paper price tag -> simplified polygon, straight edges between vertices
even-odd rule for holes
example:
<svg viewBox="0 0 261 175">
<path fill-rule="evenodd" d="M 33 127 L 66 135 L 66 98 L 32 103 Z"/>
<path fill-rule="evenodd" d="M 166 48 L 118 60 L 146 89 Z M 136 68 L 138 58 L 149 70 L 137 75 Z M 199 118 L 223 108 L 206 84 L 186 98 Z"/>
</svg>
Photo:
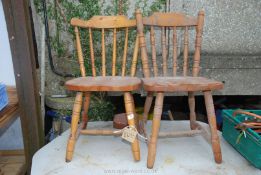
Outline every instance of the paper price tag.
<svg viewBox="0 0 261 175">
<path fill-rule="evenodd" d="M 128 115 L 127 116 L 128 121 L 129 120 L 134 119 L 134 114 L 130 114 Z"/>
<path fill-rule="evenodd" d="M 131 143 L 133 143 L 136 137 L 138 132 L 137 132 L 136 128 L 128 127 L 127 127 L 123 130 L 122 137 L 122 138 L 130 142 Z"/>
</svg>

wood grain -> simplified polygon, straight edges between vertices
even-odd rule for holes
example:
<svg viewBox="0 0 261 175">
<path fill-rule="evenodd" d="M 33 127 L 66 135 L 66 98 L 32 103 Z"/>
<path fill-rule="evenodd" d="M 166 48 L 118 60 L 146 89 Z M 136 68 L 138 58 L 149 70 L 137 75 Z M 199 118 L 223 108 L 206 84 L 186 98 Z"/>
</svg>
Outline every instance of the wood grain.
<svg viewBox="0 0 261 175">
<path fill-rule="evenodd" d="M 155 78 L 153 77 L 151 78 L 142 78 L 143 86 L 146 91 L 152 91 L 150 92 L 159 91 L 170 92 L 181 91 L 185 92 L 192 91 L 196 91 L 215 90 L 222 89 L 224 85 L 220 82 L 205 78 L 201 77 L 159 77 Z"/>
<path fill-rule="evenodd" d="M 116 65 L 117 51 L 117 41 L 116 43 L 117 36 L 117 32 L 115 27 L 113 30 L 113 47 L 112 62 L 112 76 L 115 76 L 116 74 Z"/>
<path fill-rule="evenodd" d="M 89 36 L 90 50 L 91 63 L 92 71 L 92 75 L 95 76 L 96 76 L 96 72 L 95 61 L 94 52 L 93 39 L 92 34 L 92 30 L 93 29 L 89 28 Z"/>
<path fill-rule="evenodd" d="M 18 100 L 17 95 L 16 88 L 12 87 L 8 86 L 10 87 L 7 87 L 8 99 L 8 105 L 0 111 L 0 134 L 4 132 L 17 118 L 19 115 L 19 111 Z"/>
<path fill-rule="evenodd" d="M 157 63 L 156 52 L 155 33 L 154 28 L 152 25 L 150 31 L 150 36 L 151 48 L 152 60 L 154 75 L 156 78 L 158 75 L 158 68 Z"/>
<path fill-rule="evenodd" d="M 71 21 L 71 25 L 74 26 L 78 26 L 84 28 L 90 28 L 88 27 L 95 28 L 102 28 L 106 29 L 111 28 L 117 28 L 132 27 L 136 27 L 136 20 L 129 20 L 126 16 L 122 15 L 118 15 L 120 16 L 94 16 L 89 20 L 88 21 L 82 20 L 78 18 L 72 18 Z"/>
<path fill-rule="evenodd" d="M 133 110 L 135 109 L 133 97 L 130 92 L 125 92 L 124 95 L 124 100 L 125 108 L 128 121 L 129 126 L 136 127 L 135 124 L 135 111 Z M 131 143 L 132 149 L 133 157 L 135 161 L 139 161 L 140 159 L 140 150 L 139 141 L 136 136 L 136 138 L 132 144 Z M 132 115 L 134 116 L 134 117 L 128 117 L 128 116 Z"/>
<path fill-rule="evenodd" d="M 164 96 L 164 93 L 160 92 L 158 94 L 157 92 L 155 103 L 153 118 L 152 125 L 152 129 L 150 138 L 148 148 L 147 166 L 149 168 L 153 168 L 154 162 L 155 162 L 156 152 L 157 143 L 159 130 L 160 128 L 160 124 L 162 112 Z"/>
<path fill-rule="evenodd" d="M 204 23 L 204 11 L 200 11 L 198 14 L 198 24 L 196 28 L 196 36 L 195 47 L 194 60 L 192 74 L 194 76 L 198 76 L 200 69 L 200 56 L 202 40 L 203 27 Z"/>
<path fill-rule="evenodd" d="M 75 27 L 76 42 L 76 46 L 77 50 L 78 60 L 80 67 L 81 76 L 84 77 L 86 76 L 86 73 L 84 64 L 84 60 L 82 50 L 80 39 L 80 35 L 79 32 L 78 27 Z"/>
<path fill-rule="evenodd" d="M 111 76 L 101 77 L 103 76 L 98 76 L 96 77 L 81 77 L 77 78 L 67 81 L 65 85 L 68 90 L 79 91 L 128 91 L 133 91 L 139 89 L 141 85 L 141 81 L 139 78 L 135 77 L 131 77 Z"/>
<path fill-rule="evenodd" d="M 161 39 L 162 51 L 163 67 L 163 75 L 166 76 L 167 76 L 167 51 L 166 40 L 165 31 L 165 27 L 161 27 Z"/>
<path fill-rule="evenodd" d="M 78 123 L 79 121 L 81 109 L 82 103 L 82 99 L 83 93 L 81 92 L 77 92 L 74 104 L 72 116 L 71 123 L 71 133 L 68 140 L 66 152 L 66 162 L 70 162 L 72 159 L 74 151 L 75 145 L 77 138 Z"/>
<path fill-rule="evenodd" d="M 106 57 L 105 42 L 105 30 L 103 27 L 102 32 L 102 76 L 106 76 Z"/>
<path fill-rule="evenodd" d="M 143 22 L 144 25 L 148 25 L 164 27 L 171 27 L 178 26 L 176 27 L 189 26 L 196 26 L 197 24 L 197 18 L 185 15 L 186 14 L 180 13 L 169 13 L 155 12 L 154 14 L 149 17 L 144 17 L 142 22 Z"/>
<path fill-rule="evenodd" d="M 133 54 L 131 69 L 131 74 L 130 76 L 132 77 L 136 75 L 137 64 L 138 60 L 139 45 L 139 38 L 137 35 L 136 39 Z"/>
<path fill-rule="evenodd" d="M 223 84 L 220 82 L 202 77 L 197 77 L 200 69 L 200 57 L 201 41 L 204 18 L 204 11 L 199 11 L 197 19 L 196 17 L 188 16 L 182 13 L 155 13 L 148 17 L 142 18 L 141 11 L 137 9 L 136 13 L 137 27 L 141 50 L 141 56 L 144 78 L 142 78 L 143 86 L 144 90 L 150 94 L 156 91 L 156 100 L 154 110 L 154 116 L 152 124 L 151 138 L 149 144 L 147 163 L 147 168 L 153 168 L 153 166 L 155 161 L 157 140 L 159 133 L 160 123 L 164 96 L 163 92 L 188 92 L 188 100 L 190 112 L 190 124 L 193 131 L 185 132 L 175 132 L 160 134 L 165 137 L 194 135 L 202 132 L 207 138 L 209 136 L 205 130 L 197 124 L 196 120 L 194 91 L 204 91 L 204 94 L 209 124 L 211 132 L 211 143 L 216 163 L 221 163 L 222 159 L 219 140 L 217 133 L 213 101 L 211 93 L 211 90 L 218 90 L 223 88 Z M 154 27 L 156 26 L 161 28 L 162 55 L 163 71 L 163 77 L 154 77 L 150 77 L 150 67 L 148 59 L 147 47 L 144 35 L 144 27 L 150 27 L 150 32 L 152 56 L 153 67 L 155 76 L 155 61 L 154 57 L 155 53 L 154 45 L 155 47 Z M 167 64 L 166 57 L 166 43 L 164 29 L 167 28 L 173 29 L 173 77 L 167 77 L 166 68 Z M 178 67 L 177 60 L 178 55 L 177 50 L 177 27 L 184 28 L 184 32 L 183 71 L 183 76 L 180 77 L 176 76 Z M 188 33 L 189 27 L 196 28 L 196 32 L 195 51 L 193 63 L 192 76 L 188 76 L 189 72 L 188 67 L 189 62 L 188 57 L 189 47 L 189 38 Z M 145 117 L 150 103 L 150 97 L 147 96 L 145 104 L 146 112 L 143 113 Z M 196 129 L 202 130 L 200 132 Z"/>
<path fill-rule="evenodd" d="M 184 59 L 183 64 L 183 76 L 187 76 L 188 72 L 188 48 L 189 50 L 188 45 L 188 41 L 189 43 L 188 38 L 189 38 L 188 35 L 188 28 L 186 25 L 184 33 L 184 44 L 183 59 Z"/>
<path fill-rule="evenodd" d="M 122 61 L 122 76 L 125 76 L 126 70 L 126 62 L 127 58 L 128 44 L 128 28 L 124 29 L 127 30 L 125 32 L 125 36 L 124 49 Z"/>
<path fill-rule="evenodd" d="M 0 174 L 3 175 L 22 175 L 26 173 L 26 165 L 25 161 L 24 150 L 1 150 L 0 153 Z"/>
<path fill-rule="evenodd" d="M 211 138 L 212 148 L 214 156 L 215 162 L 217 163 L 221 163 L 222 161 L 222 156 L 221 152 L 220 143 L 219 137 L 217 131 L 216 118 L 215 113 L 213 100 L 212 96 L 211 91 L 205 91 L 204 94 L 205 103 L 207 114 L 209 125 L 211 133 Z"/>
<path fill-rule="evenodd" d="M 176 76 L 177 74 L 177 32 L 176 27 L 173 27 L 173 76 Z"/>
<path fill-rule="evenodd" d="M 140 10 L 138 9 L 136 12 L 137 28 L 139 38 L 139 42 L 141 53 L 142 64 L 142 68 L 144 76 L 145 78 L 150 77 L 150 69 L 148 59 L 148 55 L 147 50 L 146 43 L 143 31 L 144 25 L 143 27 L 142 15 Z"/>
</svg>

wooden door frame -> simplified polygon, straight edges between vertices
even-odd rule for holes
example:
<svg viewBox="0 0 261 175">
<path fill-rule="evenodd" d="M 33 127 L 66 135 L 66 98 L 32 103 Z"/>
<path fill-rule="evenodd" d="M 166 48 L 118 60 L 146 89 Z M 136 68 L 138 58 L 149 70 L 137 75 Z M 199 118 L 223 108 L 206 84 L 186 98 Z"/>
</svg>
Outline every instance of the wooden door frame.
<svg viewBox="0 0 261 175">
<path fill-rule="evenodd" d="M 31 25 L 29 10 L 29 0 L 2 0 L 3 7 L 6 21 L 9 38 L 13 64 L 16 83 L 17 92 L 19 101 L 21 123 L 24 143 L 25 157 L 26 157 L 27 173 L 30 174 L 31 165 L 33 156 L 35 152 L 41 148 L 44 144 L 44 137 L 43 126 L 41 118 L 39 90 L 37 82 L 36 68 L 35 55 L 33 44 Z"/>
</svg>

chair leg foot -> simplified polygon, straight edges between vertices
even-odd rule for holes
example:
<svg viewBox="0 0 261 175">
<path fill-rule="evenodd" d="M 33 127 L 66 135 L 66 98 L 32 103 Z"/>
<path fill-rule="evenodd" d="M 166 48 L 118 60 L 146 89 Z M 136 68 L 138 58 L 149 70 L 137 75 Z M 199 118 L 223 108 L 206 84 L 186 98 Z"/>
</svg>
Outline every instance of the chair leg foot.
<svg viewBox="0 0 261 175">
<path fill-rule="evenodd" d="M 158 132 L 160 125 L 160 119 L 153 119 L 152 129 L 153 129 L 149 143 L 148 148 L 147 166 L 147 168 L 153 168 L 155 160 L 156 154 L 157 142 L 158 136 Z"/>
<path fill-rule="evenodd" d="M 66 154 L 65 162 L 66 160 L 66 162 L 70 162 L 72 159 L 75 145 L 76 141 L 76 139 L 73 139 L 69 138 L 67 145 Z"/>
<path fill-rule="evenodd" d="M 222 162 L 222 155 L 221 150 L 219 137 L 217 131 L 216 122 L 216 118 L 214 108 L 213 100 L 212 96 L 211 91 L 205 91 L 204 94 L 206 108 L 208 120 L 210 128 L 211 134 L 211 138 L 212 148 L 214 156 L 215 162 L 219 164 Z"/>
<path fill-rule="evenodd" d="M 66 152 L 66 159 L 65 157 L 66 162 L 70 162 L 72 159 L 75 146 L 75 145 L 77 138 L 77 132 L 79 119 L 81 110 L 82 102 L 82 92 L 78 92 L 76 95 L 76 96 L 73 109 L 71 125 L 71 132 L 70 136 L 68 140 Z"/>
<path fill-rule="evenodd" d="M 125 108 L 127 116 L 129 126 L 131 126 L 135 127 L 135 121 L 134 116 L 135 118 L 135 113 L 134 109 L 135 109 L 133 98 L 130 92 L 125 92 L 124 94 Z M 135 161 L 139 161 L 140 159 L 140 148 L 138 139 L 136 138 L 132 144 L 131 144 L 133 156 Z"/>
<path fill-rule="evenodd" d="M 157 145 L 158 135 L 160 127 L 160 123 L 161 119 L 163 104 L 164 94 L 162 93 L 157 93 L 154 110 L 154 114 L 152 124 L 152 130 L 151 137 L 149 143 L 148 149 L 147 166 L 149 168 L 153 168 L 155 160 L 156 154 Z"/>
</svg>

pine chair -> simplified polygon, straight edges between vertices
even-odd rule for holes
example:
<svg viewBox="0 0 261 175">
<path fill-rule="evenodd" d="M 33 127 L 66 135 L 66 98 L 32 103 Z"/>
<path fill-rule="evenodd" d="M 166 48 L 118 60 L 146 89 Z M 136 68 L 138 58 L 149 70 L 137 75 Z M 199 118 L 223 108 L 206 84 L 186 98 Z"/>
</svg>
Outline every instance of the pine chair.
<svg viewBox="0 0 261 175">
<path fill-rule="evenodd" d="M 138 52 L 138 37 L 136 37 L 135 45 L 133 49 L 133 55 L 131 64 L 127 64 L 128 60 L 128 52 L 129 34 L 130 28 L 136 28 L 136 21 L 127 19 L 125 16 L 93 16 L 90 20 L 86 21 L 80 19 L 74 18 L 71 21 L 71 25 L 74 26 L 78 59 L 80 67 L 81 77 L 67 81 L 65 85 L 68 90 L 77 91 L 73 109 L 71 125 L 71 133 L 68 140 L 66 154 L 66 163 L 72 160 L 75 144 L 79 134 L 100 135 L 119 135 L 121 132 L 114 132 L 114 130 L 90 130 L 86 129 L 88 118 L 87 114 L 90 101 L 90 96 L 92 92 L 105 92 L 110 91 L 115 92 L 115 91 L 124 93 L 125 108 L 129 126 L 135 127 L 134 114 L 135 108 L 133 98 L 131 92 L 139 89 L 141 85 L 141 80 L 135 77 Z M 90 59 L 92 76 L 86 76 L 86 69 L 85 71 L 83 52 L 80 37 L 80 30 L 88 30 L 89 34 Z M 95 56 L 100 51 L 97 49 L 95 50 L 93 38 L 93 31 L 97 31 L 101 32 L 101 43 L 98 43 L 101 53 L 101 76 L 97 75 L 99 71 L 97 70 Z M 117 56 L 117 46 L 117 31 L 125 31 L 123 56 Z M 131 145 L 134 159 L 136 161 L 140 160 L 140 152 L 139 143 L 136 138 Z M 106 32 L 108 37 L 112 38 L 112 53 L 106 54 Z M 82 105 L 83 103 L 82 123 L 79 128 L 78 125 L 79 120 L 82 109 Z M 111 63 L 105 58 L 112 54 L 111 59 L 112 57 Z M 121 71 L 118 71 L 117 67 L 117 63 L 121 64 Z M 117 57 L 121 57 L 122 61 L 117 61 Z M 126 65 L 131 65 L 129 70 L 127 72 L 128 66 Z M 124 76 L 129 72 L 130 72 L 130 76 Z M 111 72 L 111 76 L 107 75 Z"/>
<path fill-rule="evenodd" d="M 144 78 L 142 79 L 143 83 L 143 87 L 148 94 L 147 98 L 145 102 L 145 106 L 143 118 L 145 124 L 147 121 L 148 111 L 149 111 L 153 97 L 153 93 L 156 93 L 156 97 L 154 111 L 154 115 L 152 123 L 152 130 L 148 145 L 148 152 L 147 167 L 152 168 L 154 164 L 156 153 L 156 148 L 158 136 L 167 136 L 171 137 L 180 136 L 191 136 L 196 134 L 203 133 L 204 129 L 196 120 L 194 91 L 202 91 L 204 95 L 206 110 L 211 133 L 211 142 L 215 161 L 221 164 L 222 158 L 219 139 L 216 126 L 216 120 L 211 91 L 221 89 L 223 88 L 223 84 L 219 82 L 202 77 L 198 77 L 200 66 L 200 57 L 202 34 L 204 19 L 204 11 L 200 11 L 197 17 L 188 16 L 182 13 L 154 13 L 152 16 L 143 18 L 139 9 L 136 13 L 137 27 L 141 52 L 142 63 Z M 161 119 L 164 95 L 165 92 L 188 92 L 188 101 L 190 112 L 190 123 L 191 131 L 174 132 L 164 133 L 159 133 L 160 123 Z M 192 70 L 191 72 L 192 76 L 189 76 L 189 45 L 188 41 L 189 37 L 189 29 L 196 29 L 195 49 Z M 183 62 L 183 70 L 179 72 L 178 65 L 178 59 L 177 30 L 179 29 L 184 29 Z M 173 56 L 172 64 L 169 63 L 168 58 L 166 40 L 166 29 L 172 31 L 171 39 L 173 40 Z M 156 53 L 155 36 L 161 36 L 162 62 L 162 75 L 159 71 L 160 60 L 155 59 L 157 55 Z M 144 27 L 149 27 L 150 35 L 150 45 L 152 58 L 150 62 L 148 58 L 147 47 L 144 32 Z M 156 30 L 162 33 L 159 35 L 155 34 Z M 151 76 L 151 70 L 150 65 L 152 65 L 153 76 Z M 181 72 L 181 77 L 176 75 Z M 171 73 L 167 70 L 172 68 Z"/>
</svg>

